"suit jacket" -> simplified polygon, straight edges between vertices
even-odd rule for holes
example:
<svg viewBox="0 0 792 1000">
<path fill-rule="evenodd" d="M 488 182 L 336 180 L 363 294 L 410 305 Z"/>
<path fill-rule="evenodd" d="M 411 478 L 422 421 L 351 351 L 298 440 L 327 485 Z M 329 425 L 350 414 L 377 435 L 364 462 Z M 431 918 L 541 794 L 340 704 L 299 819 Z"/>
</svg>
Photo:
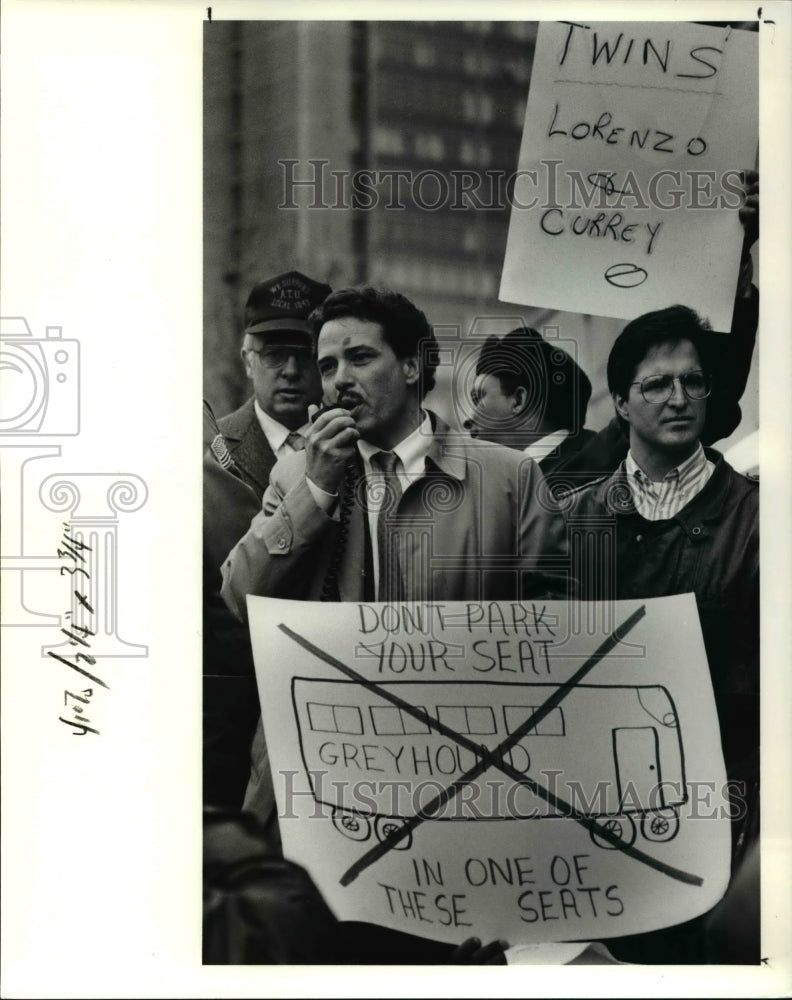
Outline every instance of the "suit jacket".
<svg viewBox="0 0 792 1000">
<path fill-rule="evenodd" d="M 204 413 L 203 497 L 203 760 L 205 803 L 239 809 L 242 804 L 251 766 L 251 747 L 259 711 L 254 669 L 248 632 L 230 612 L 220 596 L 221 578 L 220 567 L 230 548 L 243 536 L 260 507 L 253 492 L 237 475 L 232 462 L 222 462 L 213 448 L 219 437 L 213 416 L 207 406 Z"/>
<path fill-rule="evenodd" d="M 254 400 L 252 396 L 243 406 L 230 414 L 218 420 L 218 425 L 236 466 L 241 474 L 243 481 L 253 488 L 259 503 L 268 484 L 270 473 L 277 460 L 262 430 L 254 409 Z"/>
<path fill-rule="evenodd" d="M 514 599 L 527 596 L 562 596 L 567 566 L 564 523 L 551 501 L 545 481 L 536 463 L 515 450 L 469 438 L 467 434 L 454 433 L 435 416 L 435 433 L 426 461 L 426 473 L 403 493 L 396 511 L 394 527 L 404 600 L 445 600 Z M 235 613 L 244 618 L 246 593 L 302 600 L 320 599 L 329 568 L 334 565 L 338 599 L 351 602 L 372 599 L 367 557 L 367 514 L 362 504 L 353 502 L 344 525 L 317 507 L 305 477 L 305 452 L 285 456 L 274 467 L 261 513 L 252 520 L 249 530 L 232 551 L 223 568 L 223 597 Z M 343 543 L 339 552 L 336 544 L 341 530 Z"/>
</svg>

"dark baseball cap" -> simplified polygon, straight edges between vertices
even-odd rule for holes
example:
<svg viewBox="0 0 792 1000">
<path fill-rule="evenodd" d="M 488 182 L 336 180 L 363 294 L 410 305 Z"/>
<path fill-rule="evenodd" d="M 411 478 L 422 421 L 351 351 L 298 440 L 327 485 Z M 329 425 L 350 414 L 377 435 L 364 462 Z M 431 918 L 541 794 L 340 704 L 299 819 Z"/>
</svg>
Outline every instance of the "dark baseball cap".
<svg viewBox="0 0 792 1000">
<path fill-rule="evenodd" d="M 312 334 L 313 330 L 307 319 L 310 313 L 325 300 L 332 290 L 329 285 L 315 281 L 298 271 L 289 271 L 258 283 L 252 289 L 245 307 L 245 334 L 265 335 L 272 332 L 285 331 Z"/>
</svg>

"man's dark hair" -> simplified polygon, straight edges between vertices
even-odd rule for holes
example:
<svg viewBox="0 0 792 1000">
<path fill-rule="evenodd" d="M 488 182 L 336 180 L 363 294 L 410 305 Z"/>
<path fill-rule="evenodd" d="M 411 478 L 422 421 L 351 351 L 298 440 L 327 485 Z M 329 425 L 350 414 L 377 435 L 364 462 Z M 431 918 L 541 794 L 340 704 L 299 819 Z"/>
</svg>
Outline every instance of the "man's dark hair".
<svg viewBox="0 0 792 1000">
<path fill-rule="evenodd" d="M 696 349 L 702 364 L 703 371 L 712 372 L 706 333 L 712 329 L 708 322 L 704 320 L 691 308 L 681 305 L 674 305 L 664 309 L 643 314 L 628 324 L 616 340 L 611 350 L 607 364 L 607 379 L 609 391 L 623 397 L 627 396 L 638 367 L 651 350 L 661 345 L 675 345 L 684 340 L 690 341 Z"/>
<path fill-rule="evenodd" d="M 677 345 L 683 340 L 689 340 L 697 350 L 704 371 L 712 373 L 712 363 L 707 333 L 711 328 L 708 322 L 700 317 L 692 308 L 677 304 L 666 308 L 641 315 L 627 325 L 614 343 L 607 362 L 607 379 L 609 391 L 626 398 L 638 367 L 651 350 L 661 345 Z M 617 413 L 616 418 L 625 436 L 629 438 L 629 423 Z"/>
<path fill-rule="evenodd" d="M 384 338 L 399 359 L 416 355 L 419 359 L 421 374 L 421 396 L 435 386 L 434 374 L 438 363 L 438 346 L 433 330 L 424 313 L 402 294 L 393 291 L 366 286 L 343 289 L 331 294 L 309 317 L 317 337 L 324 324 L 332 320 L 351 317 L 379 324 L 383 331 Z"/>
<path fill-rule="evenodd" d="M 575 433 L 583 426 L 592 389 L 590 380 L 569 354 L 544 339 L 539 332 L 531 328 L 519 327 L 501 338 L 491 336 L 484 342 L 477 361 L 476 374 L 489 374 L 497 378 L 505 394 L 512 395 L 519 386 L 524 387 L 529 396 L 531 410 L 541 413 L 545 421 L 556 429 L 566 428 Z"/>
</svg>

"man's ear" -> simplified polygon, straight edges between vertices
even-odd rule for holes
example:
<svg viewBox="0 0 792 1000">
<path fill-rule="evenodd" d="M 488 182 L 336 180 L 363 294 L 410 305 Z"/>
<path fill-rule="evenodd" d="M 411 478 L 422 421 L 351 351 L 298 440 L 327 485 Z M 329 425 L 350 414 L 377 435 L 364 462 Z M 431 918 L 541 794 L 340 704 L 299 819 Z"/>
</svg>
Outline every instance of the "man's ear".
<svg viewBox="0 0 792 1000">
<path fill-rule="evenodd" d="M 515 415 L 521 415 L 527 410 L 529 402 L 529 394 L 526 387 L 518 385 L 511 397 L 511 406 Z"/>
<path fill-rule="evenodd" d="M 417 356 L 409 356 L 402 359 L 402 365 L 406 381 L 408 385 L 416 385 L 420 378 L 420 366 Z"/>
<path fill-rule="evenodd" d="M 252 364 L 250 358 L 250 353 L 246 347 L 242 346 L 240 349 L 240 356 L 243 362 L 245 373 L 248 379 L 252 379 Z"/>
<path fill-rule="evenodd" d="M 627 399 L 616 392 L 612 392 L 612 397 L 617 414 L 625 420 L 629 422 L 629 418 L 627 408 Z"/>
</svg>

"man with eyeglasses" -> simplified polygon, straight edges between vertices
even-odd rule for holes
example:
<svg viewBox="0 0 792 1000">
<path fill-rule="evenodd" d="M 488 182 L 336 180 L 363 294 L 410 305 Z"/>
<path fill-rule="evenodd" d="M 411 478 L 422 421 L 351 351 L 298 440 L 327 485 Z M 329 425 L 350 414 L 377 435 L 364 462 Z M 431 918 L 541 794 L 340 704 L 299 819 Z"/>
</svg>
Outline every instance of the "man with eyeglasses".
<svg viewBox="0 0 792 1000">
<path fill-rule="evenodd" d="M 303 448 L 309 405 L 319 400 L 321 388 L 315 361 L 314 338 L 306 317 L 332 292 L 329 286 L 315 281 L 295 270 L 256 283 L 248 298 L 244 315 L 245 329 L 241 353 L 247 376 L 253 382 L 254 395 L 239 409 L 217 421 L 221 434 L 211 442 L 216 461 L 239 478 L 226 475 L 221 492 L 214 488 L 220 471 L 210 462 L 213 479 L 204 483 L 204 733 L 208 780 L 206 791 L 210 804 L 236 804 L 255 810 L 264 822 L 273 815 L 274 797 L 263 731 L 258 719 L 257 702 L 249 634 L 235 619 L 226 620 L 220 611 L 228 612 L 220 597 L 220 558 L 242 537 L 257 509 L 277 459 Z M 225 760 L 218 759 L 225 747 Z"/>
<path fill-rule="evenodd" d="M 244 337 L 241 352 L 246 374 L 253 384 L 253 395 L 243 406 L 217 422 L 237 468 L 260 502 L 268 483 L 270 473 L 277 459 L 304 447 L 304 436 L 308 429 L 308 405 L 319 401 L 321 393 L 320 379 L 316 367 L 312 332 L 306 318 L 331 292 L 330 286 L 314 281 L 296 270 L 256 283 L 246 303 Z"/>
<path fill-rule="evenodd" d="M 566 497 L 567 514 L 587 533 L 608 532 L 614 541 L 609 551 L 613 566 L 588 565 L 580 582 L 582 596 L 591 599 L 651 598 L 691 592 L 695 594 L 717 707 L 727 775 L 732 785 L 733 871 L 737 870 L 758 833 L 759 719 L 759 589 L 758 482 L 735 471 L 718 452 L 702 447 L 701 437 L 713 384 L 710 374 L 712 362 L 708 328 L 692 309 L 678 305 L 642 316 L 628 324 L 615 343 L 608 359 L 607 378 L 618 419 L 629 437 L 629 454 L 616 472 Z M 742 950 L 722 948 L 709 930 L 717 924 L 717 907 L 711 914 L 669 929 L 608 942 L 613 954 L 622 960 L 653 963 L 758 962 L 758 925 L 741 927 Z"/>
<path fill-rule="evenodd" d="M 711 357 L 713 384 L 701 437 L 702 443 L 711 445 L 730 436 L 739 425 L 742 416 L 739 403 L 748 382 L 758 325 L 759 293 L 755 284 L 751 251 L 759 236 L 759 173 L 754 170 L 743 170 L 742 175 L 744 201 L 738 213 L 743 230 L 742 252 L 729 336 L 707 330 L 706 338 L 713 346 Z M 591 438 L 581 443 L 579 450 L 567 456 L 563 466 L 563 480 L 571 486 L 582 486 L 616 469 L 626 455 L 627 443 L 618 420 L 614 418 L 608 425 Z"/>
</svg>

